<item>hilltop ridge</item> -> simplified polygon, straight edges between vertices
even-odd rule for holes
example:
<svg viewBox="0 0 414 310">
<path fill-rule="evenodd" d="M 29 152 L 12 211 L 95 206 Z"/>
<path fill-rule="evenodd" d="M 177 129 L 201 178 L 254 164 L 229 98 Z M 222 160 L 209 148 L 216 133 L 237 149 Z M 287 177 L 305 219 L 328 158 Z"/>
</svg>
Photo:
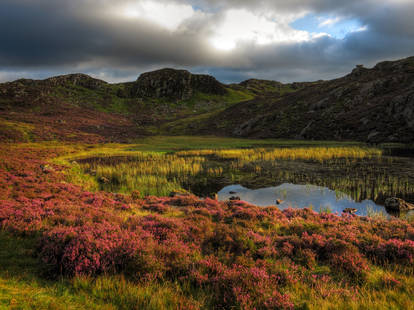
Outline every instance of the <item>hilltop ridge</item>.
<svg viewBox="0 0 414 310">
<path fill-rule="evenodd" d="M 226 91 L 225 87 L 213 77 L 209 75 L 201 75 L 193 74 L 186 70 L 179 70 L 167 68 L 141 74 L 133 86 L 132 92 L 132 96 L 160 98 L 164 97 L 172 99 L 187 100 L 191 98 L 197 91 L 208 94 L 221 95 L 225 95 Z"/>
<path fill-rule="evenodd" d="M 402 60 L 381 62 L 370 69 L 358 64 L 348 75 L 334 80 L 283 84 L 279 82 L 255 79 L 246 80 L 238 84 L 225 85 L 216 80 L 213 76 L 193 74 L 188 71 L 167 68 L 141 74 L 134 82 L 112 84 L 80 73 L 53 77 L 43 80 L 22 79 L 11 82 L 0 84 L 0 141 L 38 141 L 55 139 L 68 141 L 127 141 L 143 135 L 165 134 L 180 135 L 210 135 L 265 138 L 280 138 L 322 140 L 354 140 L 374 142 L 414 142 L 414 56 Z"/>
</svg>

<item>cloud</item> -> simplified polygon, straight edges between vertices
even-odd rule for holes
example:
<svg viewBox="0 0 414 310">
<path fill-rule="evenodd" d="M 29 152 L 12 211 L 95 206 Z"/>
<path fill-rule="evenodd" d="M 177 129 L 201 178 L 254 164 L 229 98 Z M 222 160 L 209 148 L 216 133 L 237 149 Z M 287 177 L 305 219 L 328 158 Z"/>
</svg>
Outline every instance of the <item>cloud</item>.
<svg viewBox="0 0 414 310">
<path fill-rule="evenodd" d="M 167 66 L 214 74 L 223 81 L 231 82 L 253 77 L 292 81 L 300 81 L 333 78 L 349 72 L 356 63 L 371 65 L 380 60 L 410 56 L 414 50 L 414 2 L 405 0 L 385 0 L 380 2 L 372 0 L 327 1 L 323 0 L 227 0 L 120 0 L 116 1 L 98 0 L 1 0 L 0 5 L 0 81 L 21 77 L 45 77 L 49 75 L 80 71 L 114 82 L 134 79 L 141 72 Z M 307 15 L 323 16 L 319 23 L 320 29 L 312 29 L 305 24 L 298 30 L 293 22 Z M 326 29 L 333 29 L 344 35 L 335 37 Z M 350 20 L 356 27 L 344 29 Z"/>
<path fill-rule="evenodd" d="M 308 40 L 309 36 L 308 32 L 296 30 L 289 26 L 290 19 L 283 18 L 282 16 L 269 15 L 271 16 L 253 14 L 245 9 L 229 9 L 224 15 L 221 22 L 217 24 L 216 30 L 210 41 L 215 48 L 225 50 L 231 50 L 235 48 L 239 42 L 252 42 L 259 45 L 263 45 L 275 43 L 290 42 L 299 42 Z"/>
<path fill-rule="evenodd" d="M 114 6 L 114 10 L 118 12 L 121 16 L 133 19 L 141 19 L 153 22 L 172 31 L 176 30 L 181 23 L 195 15 L 195 11 L 192 6 L 188 4 L 166 3 L 162 3 L 154 1 L 147 1 L 149 0 L 126 5 L 120 8 Z"/>
<path fill-rule="evenodd" d="M 318 27 L 322 28 L 325 27 L 334 25 L 341 21 L 343 19 L 340 17 L 334 17 L 336 18 L 332 18 L 322 19 L 318 25 Z"/>
</svg>

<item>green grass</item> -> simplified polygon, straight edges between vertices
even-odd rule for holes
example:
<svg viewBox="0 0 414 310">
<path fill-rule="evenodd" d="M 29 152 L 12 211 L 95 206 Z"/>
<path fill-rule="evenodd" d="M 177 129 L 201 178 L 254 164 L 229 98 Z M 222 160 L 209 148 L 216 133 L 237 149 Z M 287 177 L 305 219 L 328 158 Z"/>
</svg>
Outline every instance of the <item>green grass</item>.
<svg viewBox="0 0 414 310">
<path fill-rule="evenodd" d="M 10 121 L 0 118 L 0 132 L 8 132 L 12 133 L 17 132 L 19 136 L 21 136 L 22 140 L 26 142 L 28 142 L 32 141 L 32 131 L 34 130 L 34 126 L 26 123 L 14 121 Z"/>
<path fill-rule="evenodd" d="M 30 238 L 24 238 L 12 237 L 4 232 L 0 232 L 0 309 L 96 309 L 101 309 L 100 305 L 91 301 L 89 297 L 85 296 L 77 296 L 71 292 L 69 283 L 65 280 L 51 281 L 45 280 L 42 276 L 42 266 L 34 256 L 35 244 L 35 240 Z"/>
<path fill-rule="evenodd" d="M 108 84 L 105 88 L 93 90 L 79 86 L 68 84 L 70 85 L 60 86 L 55 88 L 54 95 L 59 98 L 67 100 L 74 105 L 83 106 L 95 109 L 99 111 L 104 112 L 123 114 L 130 115 L 132 106 L 137 103 L 136 100 L 118 97 L 117 92 L 122 90 L 122 86 Z M 130 104 L 133 100 L 134 104 Z"/>
<path fill-rule="evenodd" d="M 293 140 L 271 139 L 253 139 L 231 138 L 227 138 L 211 136 L 155 136 L 137 140 L 136 143 L 128 147 L 128 149 L 136 151 L 148 151 L 169 152 L 182 150 L 207 149 L 245 148 L 261 146 L 259 147 L 285 147 L 308 146 L 351 146 L 364 145 L 363 143 L 355 142 L 316 141 Z"/>
<path fill-rule="evenodd" d="M 13 237 L 4 232 L 0 232 L 0 310 L 7 310 L 39 310 L 62 309 L 70 310 L 81 309 L 127 310 L 132 309 L 152 310 L 187 309 L 191 307 L 195 309 L 209 309 L 209 297 L 202 292 L 192 289 L 190 285 L 180 286 L 171 282 L 159 283 L 135 283 L 130 281 L 122 276 L 99 276 L 95 278 L 81 277 L 76 277 L 72 279 L 62 278 L 54 280 L 47 280 L 42 274 L 42 269 L 41 265 L 34 256 L 35 239 Z M 411 309 L 414 290 L 414 276 L 400 274 L 390 266 L 389 268 L 381 268 L 372 266 L 365 284 L 356 288 L 354 295 L 342 295 L 341 290 L 350 288 L 335 286 L 330 283 L 322 283 L 317 287 L 297 283 L 287 288 L 287 292 L 291 295 L 299 309 L 313 309 L 317 310 L 342 309 Z M 397 278 L 402 284 L 398 287 L 392 287 L 384 284 L 382 280 L 386 275 L 393 278 Z"/>
<path fill-rule="evenodd" d="M 205 103 L 211 105 L 211 103 L 217 104 L 221 107 L 226 107 L 235 103 L 250 100 L 254 98 L 254 95 L 250 92 L 246 90 L 237 90 L 230 88 L 226 88 L 227 92 L 225 95 L 217 95 L 204 93 L 200 92 L 196 92 L 191 99 L 186 100 L 178 102 L 178 104 L 183 105 L 190 107 L 194 107 L 197 103 Z M 205 110 L 208 110 L 207 106 Z"/>
<path fill-rule="evenodd" d="M 14 237 L 4 232 L 0 232 L 0 310 L 30 310 L 40 310 L 63 309 L 69 310 L 82 309 L 102 309 L 106 310 L 123 309 L 146 309 L 150 310 L 185 309 L 185 305 L 199 304 L 191 298 L 184 296 L 181 288 L 171 283 L 151 283 L 139 284 L 131 282 L 120 276 L 101 276 L 96 278 L 76 277 L 72 279 L 62 278 L 54 280 L 47 280 L 43 273 L 41 264 L 34 256 L 36 243 L 35 239 Z"/>
<path fill-rule="evenodd" d="M 100 89 L 93 90 L 80 86 L 70 84 L 62 86 L 56 87 L 54 94 L 56 97 L 67 100 L 73 104 L 92 108 L 102 112 L 116 113 L 128 115 L 132 113 L 135 106 L 141 104 L 145 105 L 149 113 L 154 112 L 154 109 L 165 107 L 171 107 L 178 110 L 170 114 L 167 114 L 167 118 L 175 119 L 178 112 L 190 115 L 203 113 L 225 107 L 238 102 L 254 99 L 254 95 L 247 91 L 235 90 L 228 87 L 226 95 L 215 95 L 198 92 L 194 94 L 191 99 L 181 101 L 177 101 L 166 98 L 142 98 L 144 99 L 123 98 L 118 96 L 118 92 L 128 92 L 124 85 L 116 84 L 109 84 Z"/>
</svg>

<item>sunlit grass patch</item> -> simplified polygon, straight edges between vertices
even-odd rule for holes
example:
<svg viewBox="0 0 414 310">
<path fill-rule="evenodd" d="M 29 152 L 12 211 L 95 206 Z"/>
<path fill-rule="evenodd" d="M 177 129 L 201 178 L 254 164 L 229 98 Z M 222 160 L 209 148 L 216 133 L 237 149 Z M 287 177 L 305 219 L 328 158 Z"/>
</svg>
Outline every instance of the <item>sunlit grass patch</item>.
<svg viewBox="0 0 414 310">
<path fill-rule="evenodd" d="M 381 156 L 382 152 L 381 149 L 356 147 L 305 147 L 298 148 L 295 147 L 291 148 L 269 148 L 239 149 L 214 150 L 188 151 L 177 152 L 177 155 L 190 155 L 194 156 L 207 155 L 214 155 L 226 159 L 236 159 L 244 161 L 258 161 L 256 160 L 268 161 L 280 159 L 297 160 L 295 159 L 309 160 L 313 160 L 322 162 L 330 159 L 343 158 L 354 159 L 369 158 L 375 156 Z"/>
<path fill-rule="evenodd" d="M 34 126 L 23 122 L 11 121 L 0 118 L 0 131 L 6 136 L 2 137 L 3 142 L 14 142 L 15 138 L 18 141 L 28 142 L 32 141 L 32 132 L 35 128 Z"/>
<path fill-rule="evenodd" d="M 183 185 L 191 183 L 191 179 L 196 177 L 205 178 L 221 177 L 230 173 L 253 168 L 254 172 L 259 174 L 269 166 L 275 169 L 280 161 L 289 160 L 306 160 L 324 163 L 329 161 L 342 160 L 350 161 L 381 156 L 381 150 L 354 146 L 346 147 L 325 147 L 253 148 L 207 149 L 180 151 L 173 153 L 142 151 L 137 150 L 137 146 L 130 147 L 115 146 L 110 150 L 106 151 L 105 147 L 89 150 L 85 152 L 78 152 L 76 155 L 84 171 L 95 176 L 95 180 L 99 182 L 99 188 L 107 191 L 128 193 L 134 190 L 138 190 L 144 195 L 154 195 L 163 196 L 167 195 L 172 191 L 184 190 Z M 182 144 L 181 138 L 175 136 L 175 140 L 170 141 L 169 148 L 176 144 Z M 208 140 L 205 137 L 202 142 L 204 146 Z M 80 179 L 88 179 L 84 177 Z"/>
</svg>

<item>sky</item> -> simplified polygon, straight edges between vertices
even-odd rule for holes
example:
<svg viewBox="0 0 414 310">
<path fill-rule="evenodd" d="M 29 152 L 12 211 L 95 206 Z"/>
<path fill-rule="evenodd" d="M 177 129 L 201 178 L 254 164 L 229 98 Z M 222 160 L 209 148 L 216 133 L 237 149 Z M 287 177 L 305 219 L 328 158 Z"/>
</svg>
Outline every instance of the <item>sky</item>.
<svg viewBox="0 0 414 310">
<path fill-rule="evenodd" d="M 56 75 L 81 72 L 111 82 L 134 81 L 141 73 L 166 67 L 189 70 L 194 73 L 211 74 L 224 83 L 238 82 L 251 78 L 271 79 L 283 82 L 308 81 L 337 78 L 349 73 L 358 63 L 370 67 L 383 60 L 394 60 L 414 55 L 414 0 L 210 0 L 0 0 L 0 82 L 24 78 L 41 79 Z"/>
</svg>

